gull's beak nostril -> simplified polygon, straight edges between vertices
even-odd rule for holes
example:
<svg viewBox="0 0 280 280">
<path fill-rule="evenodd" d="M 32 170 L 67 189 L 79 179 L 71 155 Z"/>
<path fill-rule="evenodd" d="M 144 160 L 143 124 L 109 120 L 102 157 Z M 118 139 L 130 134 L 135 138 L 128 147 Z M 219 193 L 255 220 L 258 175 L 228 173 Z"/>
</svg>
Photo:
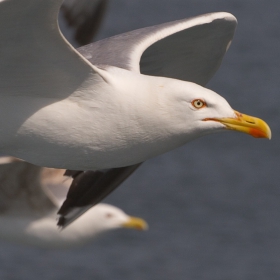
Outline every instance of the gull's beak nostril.
<svg viewBox="0 0 280 280">
<path fill-rule="evenodd" d="M 255 122 L 251 121 L 246 121 L 246 122 L 251 124 L 255 124 Z"/>
</svg>

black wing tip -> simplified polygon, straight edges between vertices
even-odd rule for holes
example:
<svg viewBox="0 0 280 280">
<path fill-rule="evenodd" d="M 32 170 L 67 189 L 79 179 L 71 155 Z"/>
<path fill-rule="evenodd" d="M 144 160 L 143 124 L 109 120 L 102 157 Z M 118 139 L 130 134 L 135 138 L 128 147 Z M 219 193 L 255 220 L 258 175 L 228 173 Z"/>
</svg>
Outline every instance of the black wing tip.
<svg viewBox="0 0 280 280">
<path fill-rule="evenodd" d="M 68 177 L 72 177 L 73 179 L 75 178 L 80 174 L 84 172 L 85 171 L 71 170 L 67 169 L 63 175 L 64 176 Z"/>
<path fill-rule="evenodd" d="M 63 229 L 66 225 L 66 218 L 64 216 L 60 216 L 58 219 L 57 226 L 60 228 L 58 229 Z"/>
<path fill-rule="evenodd" d="M 86 205 L 88 206 L 80 207 L 74 207 L 68 208 L 66 212 L 58 212 L 59 217 L 58 220 L 57 225 L 61 230 L 64 229 L 72 223 L 82 215 L 89 209 L 95 205 Z"/>
<path fill-rule="evenodd" d="M 90 208 L 97 204 L 114 190 L 128 177 L 141 165 L 141 163 L 130 166 L 110 169 L 106 171 L 73 171 L 80 173 L 74 175 L 72 170 L 66 171 L 66 175 L 73 177 L 73 181 L 68 192 L 67 197 L 58 211 L 59 218 L 57 225 L 62 228 L 64 228 L 73 222 Z"/>
<path fill-rule="evenodd" d="M 58 219 L 57 224 L 59 230 L 62 230 L 69 226 L 72 222 L 76 220 L 76 218 L 74 219 L 70 219 L 64 216 L 60 216 Z"/>
</svg>

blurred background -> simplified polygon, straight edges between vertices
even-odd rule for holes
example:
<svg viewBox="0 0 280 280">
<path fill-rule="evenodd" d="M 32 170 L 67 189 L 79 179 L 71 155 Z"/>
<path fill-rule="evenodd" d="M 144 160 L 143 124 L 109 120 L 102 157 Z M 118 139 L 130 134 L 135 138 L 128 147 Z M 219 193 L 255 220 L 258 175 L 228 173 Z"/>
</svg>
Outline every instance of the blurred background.
<svg viewBox="0 0 280 280">
<path fill-rule="evenodd" d="M 246 0 L 110 0 L 107 11 L 96 40 L 131 30 L 170 21 L 216 11 L 227 11 L 236 16 L 239 24 L 232 44 L 219 70 L 207 86 L 226 98 L 234 109 L 244 113 L 262 118 L 269 124 L 272 130 L 272 140 L 257 139 L 241 134 L 228 132 L 212 135 L 199 139 L 171 152 L 148 161 L 105 201 L 123 209 L 130 214 L 140 216 L 148 221 L 150 228 L 148 232 L 140 232 L 120 230 L 108 233 L 86 247 L 64 251 L 36 249 L 0 242 L 0 279 L 24 279 L 57 280 L 88 279 L 141 280 L 145 279 L 162 280 L 172 279 L 179 280 L 219 280 L 244 279 L 261 280 L 280 279 L 280 172 L 279 168 L 280 106 L 280 54 L 280 2 L 276 0 Z"/>
</svg>

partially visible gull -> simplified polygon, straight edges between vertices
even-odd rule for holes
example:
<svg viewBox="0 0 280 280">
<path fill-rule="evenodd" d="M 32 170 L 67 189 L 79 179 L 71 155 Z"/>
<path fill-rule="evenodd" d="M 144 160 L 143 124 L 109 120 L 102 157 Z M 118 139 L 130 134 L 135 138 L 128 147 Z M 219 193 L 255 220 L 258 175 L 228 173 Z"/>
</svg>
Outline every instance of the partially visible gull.
<svg viewBox="0 0 280 280">
<path fill-rule="evenodd" d="M 88 44 L 93 41 L 93 39 L 99 29 L 105 14 L 108 4 L 108 0 L 64 0 L 60 10 L 59 19 L 59 24 L 64 36 L 68 39 L 66 40 L 73 42 L 75 46 L 82 46 Z"/>
<path fill-rule="evenodd" d="M 57 24 L 57 15 L 63 0 L 5 0 L 0 2 L 0 81 L 0 125 L 1 133 L 0 144 L 2 153 L 17 157 L 40 166 L 78 170 L 116 169 L 94 172 L 90 175 L 92 184 L 85 184 L 88 178 L 82 179 L 80 174 L 71 174 L 75 177 L 66 201 L 59 212 L 60 216 L 59 224 L 64 227 L 103 198 L 116 187 L 145 160 L 171 150 L 206 134 L 229 130 L 234 130 L 247 133 L 255 137 L 271 138 L 270 128 L 263 120 L 234 111 L 223 97 L 204 87 L 218 68 L 232 40 L 236 25 L 235 16 L 225 12 L 213 13 L 137 30 L 100 41 L 76 50 L 62 37 Z"/>
<path fill-rule="evenodd" d="M 79 219 L 63 231 L 58 230 L 55 221 L 57 211 L 61 201 L 66 195 L 71 180 L 63 178 L 64 170 L 41 168 L 25 162 L 17 161 L 12 162 L 0 165 L 0 222 L 1 226 L 0 239 L 7 240 L 11 242 L 20 243 L 39 247 L 56 248 L 65 248 L 83 245 L 91 241 L 98 235 L 106 231 L 121 228 L 131 228 L 139 230 L 143 230 L 147 228 L 146 222 L 139 218 L 129 216 L 120 209 L 111 205 L 105 204 L 98 204 Z"/>
</svg>

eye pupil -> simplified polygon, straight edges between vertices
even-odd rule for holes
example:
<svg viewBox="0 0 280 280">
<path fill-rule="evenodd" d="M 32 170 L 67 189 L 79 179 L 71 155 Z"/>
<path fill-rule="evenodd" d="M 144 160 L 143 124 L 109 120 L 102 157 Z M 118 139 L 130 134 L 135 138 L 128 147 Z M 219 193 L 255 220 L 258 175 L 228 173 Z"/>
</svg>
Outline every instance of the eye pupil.
<svg viewBox="0 0 280 280">
<path fill-rule="evenodd" d="M 194 100 L 192 103 L 193 106 L 198 109 L 202 108 L 206 106 L 205 102 L 201 100 Z"/>
</svg>

